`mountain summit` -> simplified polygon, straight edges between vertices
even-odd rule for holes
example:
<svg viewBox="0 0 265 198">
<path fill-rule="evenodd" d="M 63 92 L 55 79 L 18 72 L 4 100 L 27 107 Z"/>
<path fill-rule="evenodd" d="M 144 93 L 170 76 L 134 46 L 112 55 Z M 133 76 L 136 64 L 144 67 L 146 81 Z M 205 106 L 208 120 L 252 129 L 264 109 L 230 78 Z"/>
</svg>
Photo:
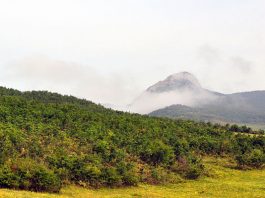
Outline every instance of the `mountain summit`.
<svg viewBox="0 0 265 198">
<path fill-rule="evenodd" d="M 147 91 L 152 92 L 157 92 L 161 93 L 162 92 L 166 92 L 176 90 L 182 89 L 180 90 L 189 89 L 194 89 L 201 88 L 201 86 L 199 82 L 195 76 L 188 72 L 180 72 L 182 73 L 178 73 L 168 76 L 165 80 L 161 81 L 160 81 L 154 85 L 148 88 Z"/>
<path fill-rule="evenodd" d="M 180 73 L 172 74 L 162 81 L 160 81 L 146 89 L 129 107 L 129 110 L 135 112 L 144 114 L 149 113 L 155 110 L 169 106 L 173 104 L 180 104 L 190 106 L 196 106 L 204 104 L 209 102 L 215 99 L 221 95 L 221 94 L 207 90 L 202 87 L 199 82 L 195 76 L 188 72 L 182 72 Z"/>
</svg>

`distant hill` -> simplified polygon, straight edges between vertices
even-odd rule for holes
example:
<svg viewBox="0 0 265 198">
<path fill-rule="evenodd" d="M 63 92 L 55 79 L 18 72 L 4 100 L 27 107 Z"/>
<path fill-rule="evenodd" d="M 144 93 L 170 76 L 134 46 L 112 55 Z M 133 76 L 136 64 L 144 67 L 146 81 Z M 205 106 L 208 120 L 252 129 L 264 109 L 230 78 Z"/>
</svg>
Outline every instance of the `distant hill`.
<svg viewBox="0 0 265 198">
<path fill-rule="evenodd" d="M 224 94 L 209 90 L 203 88 L 195 76 L 187 72 L 182 72 L 180 73 L 174 74 L 146 89 L 146 91 L 135 100 L 130 106 L 132 111 L 144 114 L 148 114 L 154 116 L 177 118 L 183 118 L 204 121 L 220 122 L 239 123 L 246 124 L 265 125 L 265 91 L 258 91 L 229 94 Z"/>
<path fill-rule="evenodd" d="M 207 104 L 191 107 L 180 105 L 172 105 L 152 112 L 150 115 L 155 116 L 167 117 L 174 118 L 183 118 L 204 121 L 235 123 L 252 124 L 264 126 L 265 124 L 265 100 L 262 99 L 265 98 L 265 91 L 257 91 L 253 92 L 249 92 L 226 95 L 221 96 L 217 99 Z"/>
</svg>

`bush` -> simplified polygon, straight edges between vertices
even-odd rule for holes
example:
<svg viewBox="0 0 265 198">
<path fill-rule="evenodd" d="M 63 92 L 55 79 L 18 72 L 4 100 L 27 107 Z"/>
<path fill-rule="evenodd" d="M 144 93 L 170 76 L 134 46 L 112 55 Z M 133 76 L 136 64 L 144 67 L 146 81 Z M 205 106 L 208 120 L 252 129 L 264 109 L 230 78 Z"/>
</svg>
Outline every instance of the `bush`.
<svg viewBox="0 0 265 198">
<path fill-rule="evenodd" d="M 246 167 L 260 168 L 264 165 L 265 161 L 265 155 L 263 151 L 259 149 L 253 149 L 252 151 L 236 156 L 236 159 L 238 166 L 242 168 L 243 167 L 248 166 Z"/>
<path fill-rule="evenodd" d="M 165 144 L 161 141 L 159 140 L 155 140 L 154 142 L 147 146 L 147 147 L 141 154 L 141 159 L 154 165 L 165 164 L 169 164 L 174 161 L 175 157 L 173 148 Z"/>
<path fill-rule="evenodd" d="M 120 162 L 121 163 L 117 164 L 117 170 L 122 177 L 122 181 L 124 185 L 132 186 L 136 186 L 138 184 L 139 180 L 139 178 L 136 167 L 134 163 L 130 163 Z"/>
<path fill-rule="evenodd" d="M 41 164 L 29 159 L 18 159 L 2 166 L 0 169 L 0 186 L 10 188 L 29 190 L 40 192 L 46 191 L 47 192 L 59 192 L 61 186 L 61 182 L 58 176 L 54 174 L 54 172 L 48 169 L 45 165 Z"/>
<path fill-rule="evenodd" d="M 185 178 L 190 179 L 196 179 L 200 177 L 202 175 L 203 171 L 203 166 L 201 165 L 197 165 L 197 164 L 195 165 L 190 165 L 186 171 L 185 176 Z"/>
<path fill-rule="evenodd" d="M 121 186 L 122 182 L 122 178 L 120 174 L 118 173 L 117 169 L 113 167 L 108 167 L 110 168 L 105 168 L 103 171 L 102 178 L 104 182 L 107 186 Z"/>
<path fill-rule="evenodd" d="M 13 172 L 12 171 L 10 167 L 6 165 L 2 165 L 1 167 L 0 165 L 0 187 L 3 188 L 15 188 L 15 189 L 19 188 L 20 184 L 19 186 L 19 179 L 18 175 L 17 175 Z"/>
<path fill-rule="evenodd" d="M 99 187 L 101 184 L 102 186 L 100 178 L 102 174 L 101 169 L 95 165 L 91 164 L 84 164 L 83 166 L 79 167 L 78 174 L 75 169 L 75 171 L 74 174 L 78 175 L 79 180 L 78 181 L 76 177 L 74 181 L 82 182 L 83 186 L 90 186 L 88 185 L 95 187 Z"/>
<path fill-rule="evenodd" d="M 124 174 L 122 180 L 123 180 L 123 184 L 125 185 L 132 186 L 136 186 L 138 184 L 139 180 L 138 176 L 134 173 L 132 172 L 128 172 Z"/>
<path fill-rule="evenodd" d="M 185 140 L 178 140 L 174 142 L 175 154 L 176 157 L 179 157 L 187 154 L 189 150 L 189 145 L 187 141 L 188 140 L 183 139 Z"/>
<path fill-rule="evenodd" d="M 174 172 L 176 172 L 186 179 L 196 179 L 202 175 L 204 171 L 204 167 L 200 159 L 189 154 L 190 155 L 188 155 L 184 157 L 180 157 L 176 163 L 172 167 L 171 165 L 171 170 Z"/>
</svg>

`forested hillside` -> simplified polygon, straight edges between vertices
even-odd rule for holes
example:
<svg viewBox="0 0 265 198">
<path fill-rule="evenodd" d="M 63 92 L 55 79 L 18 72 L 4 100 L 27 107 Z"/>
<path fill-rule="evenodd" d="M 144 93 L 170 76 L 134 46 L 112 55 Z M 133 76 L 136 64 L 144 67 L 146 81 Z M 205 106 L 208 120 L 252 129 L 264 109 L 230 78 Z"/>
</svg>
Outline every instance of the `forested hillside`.
<svg viewBox="0 0 265 198">
<path fill-rule="evenodd" d="M 145 116 L 114 111 L 88 101 L 69 96 L 63 96 L 58 94 L 46 92 L 21 92 L 11 89 L 2 88 L 0 90 L 0 187 L 41 191 L 58 192 L 62 185 L 72 183 L 87 187 L 136 185 L 140 182 L 155 184 L 166 182 L 177 182 L 183 179 L 196 179 L 205 173 L 200 157 L 204 155 L 230 156 L 236 160 L 239 168 L 263 168 L 265 161 L 265 137 L 261 135 L 249 135 L 242 133 L 235 133 L 229 125 L 224 126 L 207 123 L 199 123 L 191 121 L 175 120 Z"/>
</svg>

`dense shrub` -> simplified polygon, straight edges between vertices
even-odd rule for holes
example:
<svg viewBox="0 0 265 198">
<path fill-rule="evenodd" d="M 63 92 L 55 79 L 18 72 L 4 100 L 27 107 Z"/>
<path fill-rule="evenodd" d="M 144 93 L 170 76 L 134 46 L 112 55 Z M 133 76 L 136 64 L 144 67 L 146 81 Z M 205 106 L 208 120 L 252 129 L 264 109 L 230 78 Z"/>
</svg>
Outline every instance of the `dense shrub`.
<svg viewBox="0 0 265 198">
<path fill-rule="evenodd" d="M 178 157 L 186 155 L 189 151 L 190 149 L 189 144 L 186 139 L 180 139 L 182 140 L 177 139 L 179 140 L 174 140 L 173 144 L 175 149 L 174 148 L 175 152 L 174 152 L 176 157 Z"/>
<path fill-rule="evenodd" d="M 139 180 L 139 177 L 135 163 L 131 163 L 119 162 L 121 163 L 117 164 L 117 169 L 119 173 L 122 177 L 122 181 L 124 185 L 134 186 L 138 184 Z"/>
<path fill-rule="evenodd" d="M 196 157 L 189 153 L 188 153 L 184 156 L 178 157 L 178 159 L 176 163 L 171 166 L 171 170 L 174 172 L 178 173 L 180 175 L 184 178 L 189 179 L 196 179 L 203 174 L 204 170 L 204 167 L 200 158 Z"/>
<path fill-rule="evenodd" d="M 202 164 L 198 165 L 199 164 L 191 164 L 193 165 L 189 165 L 185 173 L 185 178 L 190 179 L 196 179 L 202 175 L 204 168 Z"/>
<path fill-rule="evenodd" d="M 233 134 L 237 130 L 252 132 L 246 127 L 238 128 L 238 126 L 222 126 L 218 124 L 200 123 L 184 120 L 174 120 L 163 118 L 157 118 L 109 110 L 85 100 L 81 100 L 71 96 L 67 96 L 46 92 L 21 92 L 0 87 L 0 187 L 24 189 L 40 191 L 58 192 L 62 184 L 69 183 L 95 187 L 108 186 L 136 185 L 140 182 L 154 183 L 178 181 L 180 176 L 184 178 L 195 179 L 204 173 L 204 168 L 199 158 L 193 156 L 206 155 L 229 155 L 236 158 L 239 165 L 244 165 L 261 168 L 264 164 L 265 136 L 249 136 L 245 133 Z"/>
<path fill-rule="evenodd" d="M 52 171 L 47 168 L 43 164 L 39 164 L 34 161 L 30 159 L 18 159 L 6 164 L 0 168 L 0 187 L 17 188 L 35 191 L 59 192 L 61 185 L 60 179 L 55 175 L 53 171 Z"/>
<path fill-rule="evenodd" d="M 142 152 L 141 155 L 142 160 L 151 163 L 155 165 L 162 164 L 169 164 L 173 162 L 175 157 L 173 148 L 172 147 L 165 144 L 161 141 L 159 140 L 155 140 L 151 142 L 150 143 Z"/>
<path fill-rule="evenodd" d="M 122 177 L 119 173 L 115 167 L 106 167 L 108 168 L 104 168 L 102 174 L 102 178 L 105 184 L 105 185 L 112 186 L 120 186 L 122 183 Z"/>
<path fill-rule="evenodd" d="M 20 181 L 19 175 L 15 174 L 11 169 L 12 168 L 6 165 L 2 165 L 0 168 L 0 187 L 5 188 L 20 188 L 18 187 L 23 186 L 26 184 L 21 184 L 19 183 Z M 28 188 L 23 188 L 26 189 Z"/>
<path fill-rule="evenodd" d="M 261 168 L 265 163 L 265 156 L 264 152 L 263 152 L 259 149 L 255 149 L 253 150 L 240 155 L 236 156 L 236 160 L 239 166 L 242 167 L 248 167 Z"/>
</svg>

